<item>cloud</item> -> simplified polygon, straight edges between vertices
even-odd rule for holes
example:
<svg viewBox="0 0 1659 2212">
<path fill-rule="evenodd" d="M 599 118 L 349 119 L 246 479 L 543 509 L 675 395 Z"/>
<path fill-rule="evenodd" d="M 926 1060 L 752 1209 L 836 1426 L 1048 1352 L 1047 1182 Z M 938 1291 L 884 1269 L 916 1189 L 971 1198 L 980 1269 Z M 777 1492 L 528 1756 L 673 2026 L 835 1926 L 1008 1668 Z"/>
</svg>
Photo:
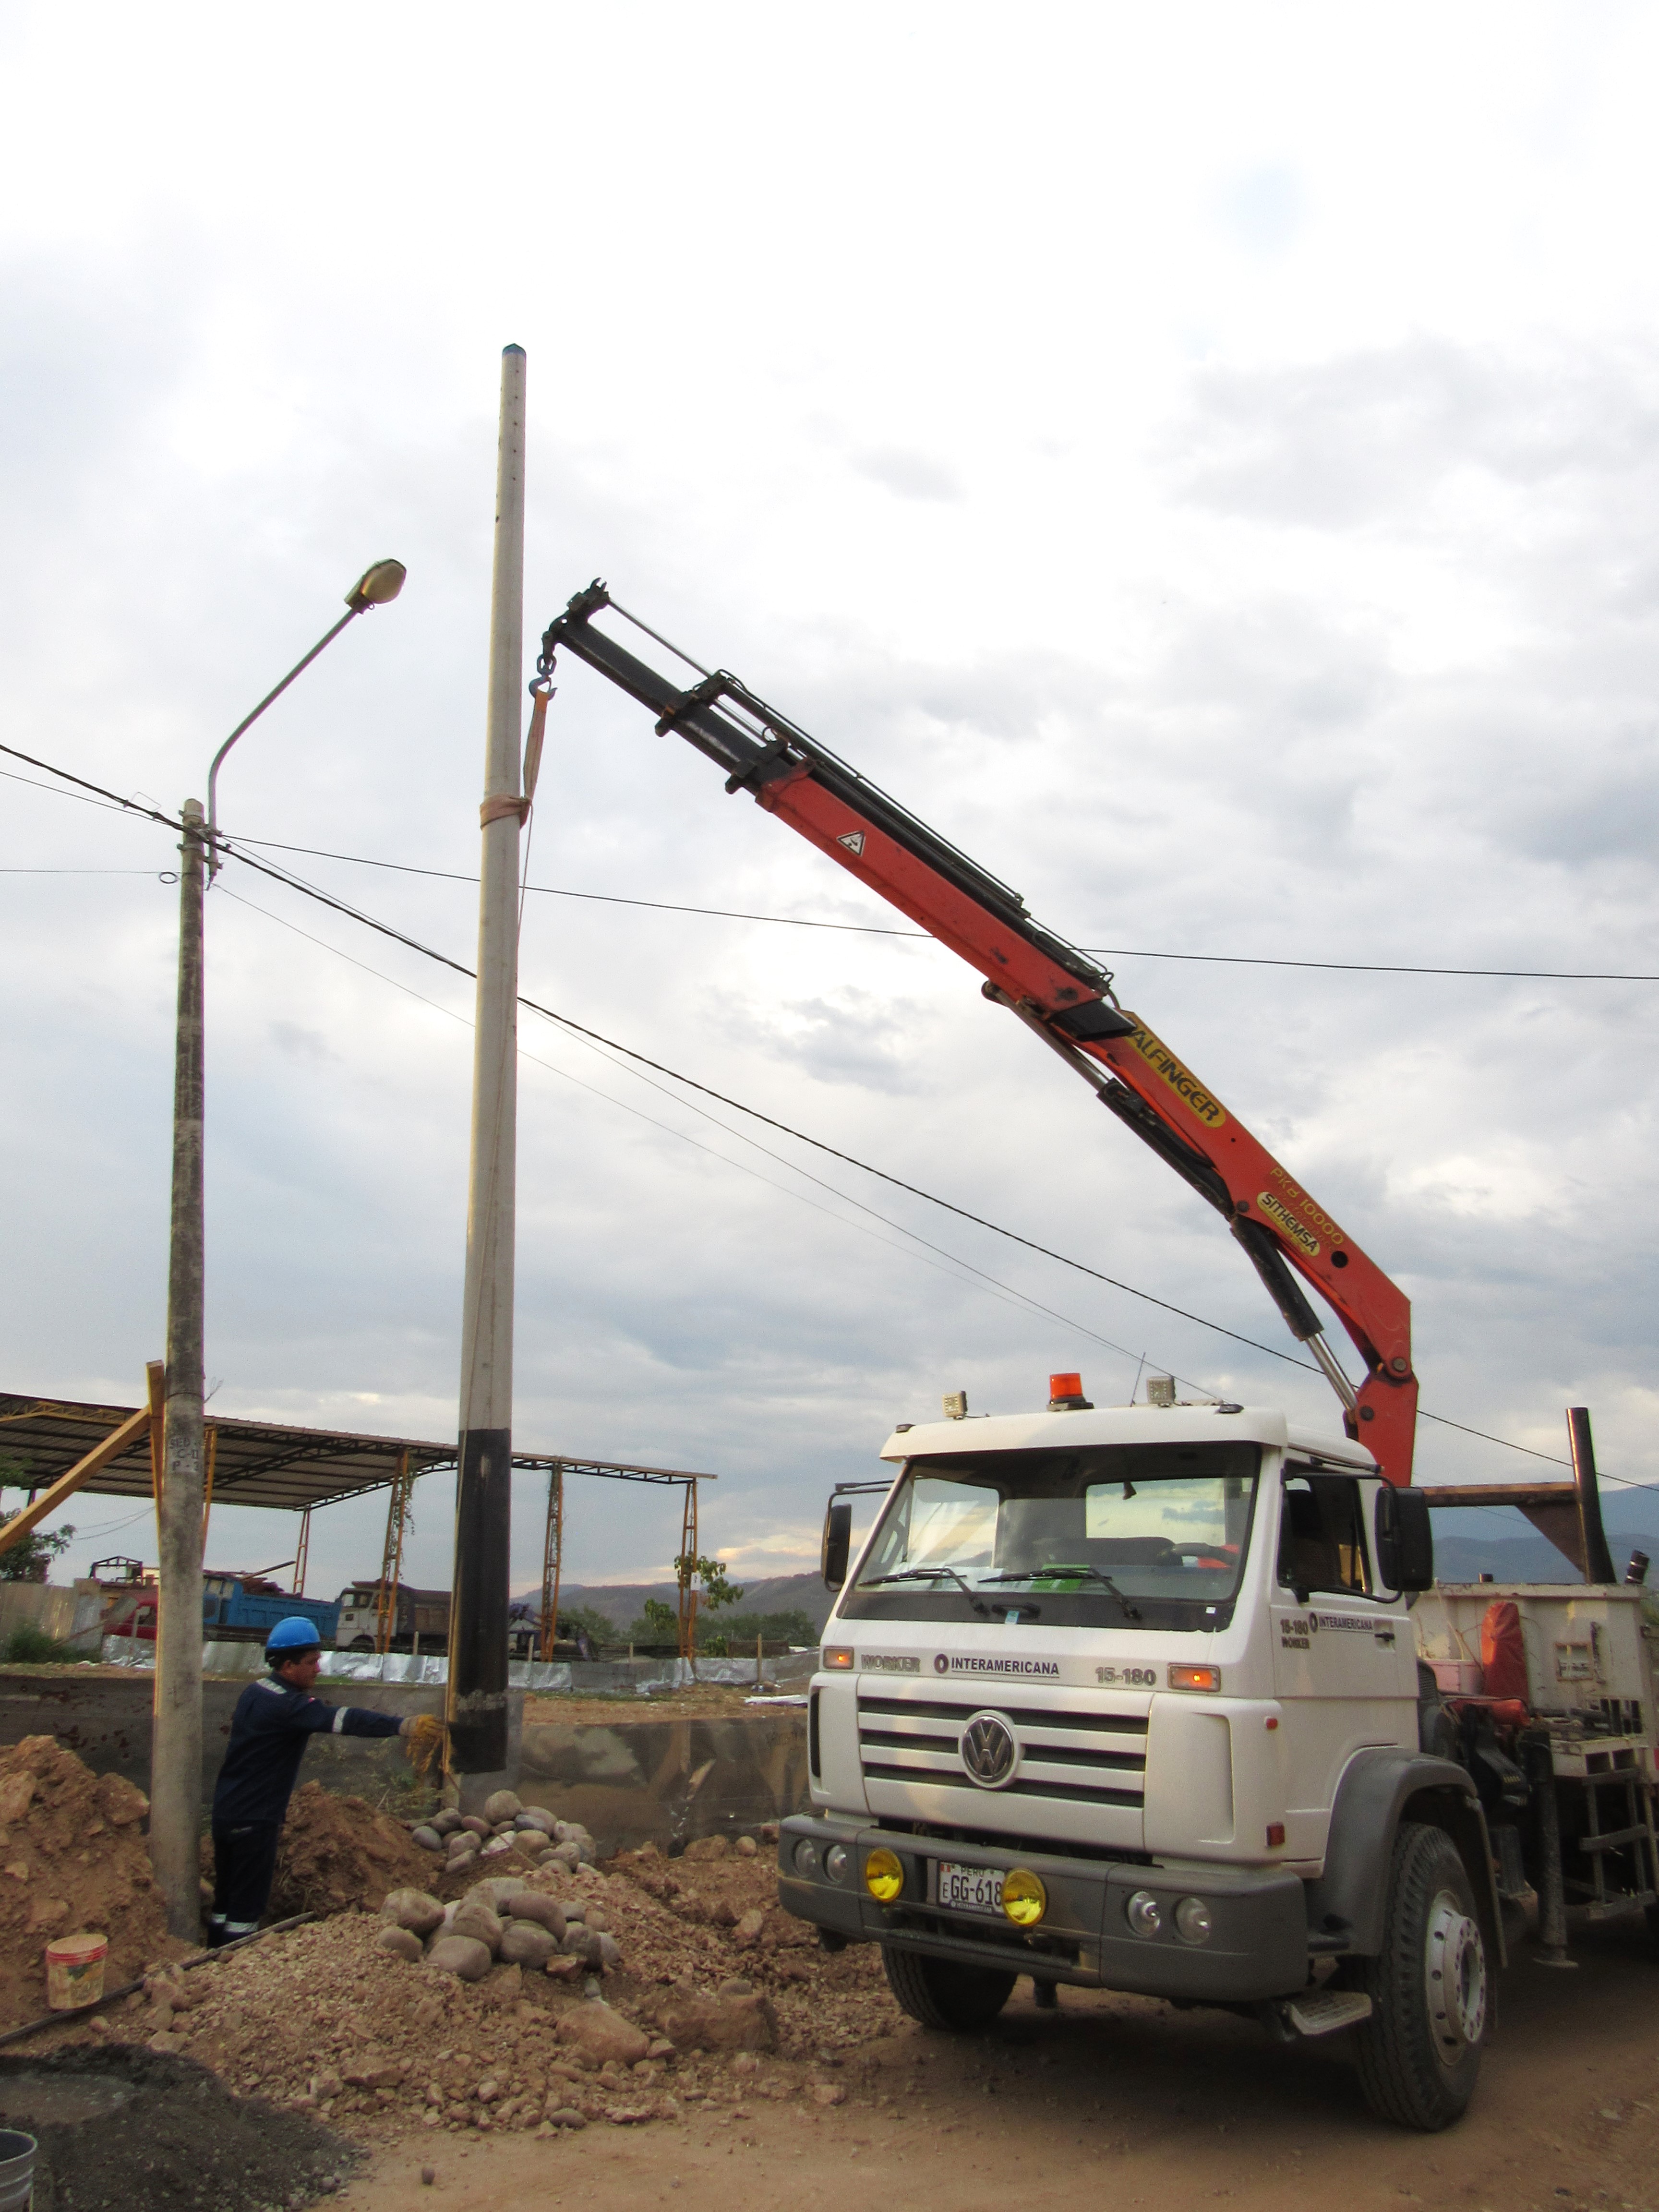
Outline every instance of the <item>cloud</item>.
<svg viewBox="0 0 1659 2212">
<path fill-rule="evenodd" d="M 1222 206 L 1227 226 L 1251 249 L 1266 256 L 1279 252 L 1291 244 L 1303 227 L 1305 216 L 1305 191 L 1300 179 L 1289 168 L 1271 166 L 1260 168 L 1238 180 L 1226 193 Z"/>
<path fill-rule="evenodd" d="M 1115 945 L 1121 992 L 1411 1294 L 1428 1404 L 1553 1450 L 1565 1402 L 1592 1402 L 1611 1470 L 1659 1476 L 1650 1423 L 1655 1047 L 1648 990 L 1182 964 L 1155 952 L 1526 968 L 1653 968 L 1656 319 L 1639 273 L 1653 134 L 1601 127 L 1643 72 L 1590 40 L 1595 132 L 1544 167 L 1472 49 L 1436 76 L 1458 119 L 1443 142 L 1404 38 L 1395 76 L 1324 136 L 1289 41 L 1250 27 L 1194 76 L 1177 31 L 1091 26 L 1087 51 L 949 40 L 875 82 L 800 27 L 720 46 L 661 9 L 623 56 L 608 21 L 520 18 L 526 53 L 597 88 L 554 134 L 501 151 L 483 45 L 346 39 L 325 83 L 228 20 L 186 70 L 136 32 L 86 53 L 46 16 L 30 34 L 0 222 L 9 317 L 0 575 L 9 742 L 175 805 L 234 723 L 323 629 L 367 560 L 393 551 L 410 567 L 400 602 L 349 629 L 236 749 L 221 799 L 234 831 L 396 865 L 283 856 L 316 884 L 470 966 L 477 915 L 476 869 L 498 344 L 530 348 L 529 633 L 593 574 L 706 665 L 730 666 L 1009 884 L 1073 942 Z M 1038 1404 L 1049 1369 L 1080 1366 L 1097 1399 L 1125 1396 L 1141 1362 L 1328 1422 L 1318 1379 L 1038 1256 L 526 1016 L 522 1027 L 516 1431 L 527 1446 L 709 1470 L 707 1541 L 793 1560 L 834 1481 L 866 1474 L 889 1428 L 965 1387 L 976 1409 Z M 467 979 L 234 867 L 208 912 L 209 1361 L 225 1409 L 443 1439 L 454 1427 L 472 1044 Z M 538 897 L 522 927 L 526 989 L 605 1036 L 1086 1263 L 1275 1346 L 1279 1323 L 1212 1216 L 933 945 Z M 164 1334 L 175 897 L 145 876 L 0 878 L 0 1156 L 10 1163 L 0 1332 L 10 1385 L 131 1401 Z M 562 665 L 530 849 L 535 881 L 676 905 L 904 925 L 598 678 Z M 167 834 L 4 782 L 3 862 L 161 870 Z M 595 1481 L 572 1504 L 570 1573 L 620 1579 L 678 1541 L 672 1498 Z M 799 68 L 788 163 L 711 144 L 688 170 L 673 135 L 702 90 L 763 112 L 777 67 Z M 330 1573 L 374 1571 L 382 1506 L 366 1499 L 318 1526 Z M 441 1475 L 422 1484 L 413 1571 L 445 1577 L 451 1497 Z M 291 1528 L 215 1517 L 217 1560 L 283 1558 Z M 1425 1427 L 1430 1474 L 1511 1473 L 1503 1452 Z M 526 1476 L 515 1495 L 514 1582 L 538 1577 L 544 1487 Z M 342 222 L 385 174 L 404 179 L 396 223 Z M 606 223 L 569 221 L 600 178 Z"/>
<path fill-rule="evenodd" d="M 963 485 L 956 471 L 924 453 L 897 447 L 879 447 L 853 452 L 848 459 L 854 471 L 880 484 L 902 500 L 956 502 L 963 497 Z"/>
</svg>

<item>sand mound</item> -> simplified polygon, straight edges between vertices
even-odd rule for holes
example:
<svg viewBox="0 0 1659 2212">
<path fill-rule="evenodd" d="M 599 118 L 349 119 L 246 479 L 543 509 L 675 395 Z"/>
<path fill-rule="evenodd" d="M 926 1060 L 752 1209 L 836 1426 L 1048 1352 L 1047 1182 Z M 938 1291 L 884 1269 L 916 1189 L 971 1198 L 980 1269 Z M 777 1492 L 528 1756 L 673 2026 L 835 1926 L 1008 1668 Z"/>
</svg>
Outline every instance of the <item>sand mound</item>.
<svg viewBox="0 0 1659 2212">
<path fill-rule="evenodd" d="M 377 1911 L 388 1891 L 400 1887 L 428 1887 L 433 1875 L 432 1857 L 411 1842 L 408 1832 L 397 1820 L 377 1812 L 361 1798 L 331 1796 L 315 1781 L 304 1784 L 291 1797 L 278 1854 L 269 1917 L 277 1920 L 307 1911 L 325 1916 L 354 1908 Z"/>
<path fill-rule="evenodd" d="M 111 1942 L 105 1985 L 116 1986 L 177 1948 L 167 1939 L 163 1908 L 152 1879 L 143 1824 L 149 1809 L 144 1794 L 115 1775 L 94 1776 L 79 1758 L 45 1735 L 28 1737 L 0 1754 L 0 2026 L 15 2026 L 46 2010 L 44 1951 L 47 1940 L 82 1929 L 105 1932 Z"/>
</svg>

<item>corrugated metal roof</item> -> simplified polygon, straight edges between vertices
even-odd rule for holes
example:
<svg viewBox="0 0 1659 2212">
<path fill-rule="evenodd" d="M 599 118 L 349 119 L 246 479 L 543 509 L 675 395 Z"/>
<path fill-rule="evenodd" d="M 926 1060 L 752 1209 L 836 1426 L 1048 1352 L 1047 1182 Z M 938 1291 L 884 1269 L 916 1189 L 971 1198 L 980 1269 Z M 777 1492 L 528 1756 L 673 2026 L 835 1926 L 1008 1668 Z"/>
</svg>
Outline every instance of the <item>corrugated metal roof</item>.
<svg viewBox="0 0 1659 2212">
<path fill-rule="evenodd" d="M 210 1413 L 208 1425 L 216 1437 L 213 1504 L 297 1510 L 337 1502 L 389 1485 L 404 1453 L 416 1474 L 456 1465 L 455 1443 L 308 1428 Z M 44 1489 L 137 1409 L 0 1392 L 0 1463 L 9 1486 Z M 514 1466 L 658 1484 L 715 1480 L 712 1475 L 605 1461 L 592 1456 L 514 1452 Z M 83 1485 L 88 1494 L 147 1498 L 152 1489 L 149 1448 L 143 1437 Z"/>
</svg>

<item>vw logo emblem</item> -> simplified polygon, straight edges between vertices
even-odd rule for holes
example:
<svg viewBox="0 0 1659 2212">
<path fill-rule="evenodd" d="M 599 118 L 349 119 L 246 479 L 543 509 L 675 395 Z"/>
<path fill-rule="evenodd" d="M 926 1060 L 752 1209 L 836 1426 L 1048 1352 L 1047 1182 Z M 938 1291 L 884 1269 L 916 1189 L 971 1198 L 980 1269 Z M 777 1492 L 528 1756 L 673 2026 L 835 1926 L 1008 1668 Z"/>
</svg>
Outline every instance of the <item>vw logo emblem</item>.
<svg viewBox="0 0 1659 2212">
<path fill-rule="evenodd" d="M 978 1786 L 989 1790 L 1002 1787 L 1012 1778 L 1018 1759 L 1018 1745 L 1009 1725 L 998 1713 L 981 1712 L 970 1718 L 961 1739 L 960 1757 L 969 1777 Z"/>
</svg>

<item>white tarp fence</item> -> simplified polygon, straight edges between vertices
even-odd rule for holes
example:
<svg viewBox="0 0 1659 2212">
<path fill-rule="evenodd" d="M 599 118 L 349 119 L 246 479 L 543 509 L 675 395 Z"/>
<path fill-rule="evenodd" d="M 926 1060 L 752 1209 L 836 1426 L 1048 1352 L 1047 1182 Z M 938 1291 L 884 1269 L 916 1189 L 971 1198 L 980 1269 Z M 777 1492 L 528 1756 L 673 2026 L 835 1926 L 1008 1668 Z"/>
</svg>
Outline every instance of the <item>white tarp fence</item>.
<svg viewBox="0 0 1659 2212">
<path fill-rule="evenodd" d="M 698 1683 L 757 1686 L 756 1664 L 752 1660 L 704 1658 L 695 1661 L 592 1662 L 510 1662 L 508 1686 L 534 1693 L 632 1692 L 642 1697 Z M 326 1681 L 441 1686 L 447 1685 L 447 1658 L 337 1651 L 322 1655 L 319 1677 Z M 258 1643 L 211 1642 L 203 1645 L 203 1672 L 209 1675 L 256 1678 L 265 1672 L 263 1651 Z M 155 1668 L 155 1644 L 137 1639 L 109 1636 L 102 1640 L 101 1663 L 144 1671 Z M 815 1648 L 761 1662 L 760 1686 L 805 1681 L 817 1666 Z"/>
</svg>

